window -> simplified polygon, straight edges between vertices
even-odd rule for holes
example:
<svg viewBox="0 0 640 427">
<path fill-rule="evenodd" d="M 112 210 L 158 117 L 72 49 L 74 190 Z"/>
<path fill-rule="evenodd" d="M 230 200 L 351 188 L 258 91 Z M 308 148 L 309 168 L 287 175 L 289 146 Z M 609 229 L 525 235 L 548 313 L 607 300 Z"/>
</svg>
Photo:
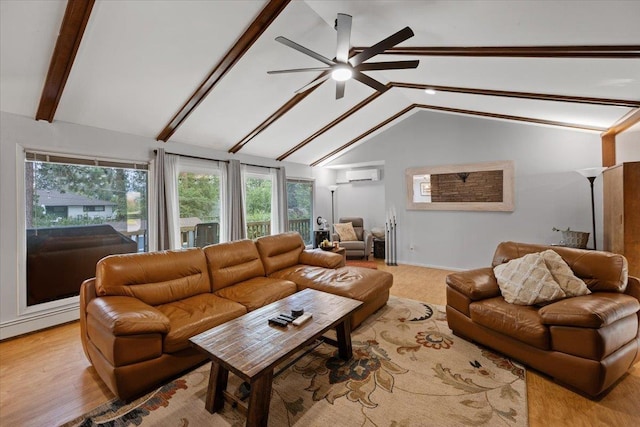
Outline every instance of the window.
<svg viewBox="0 0 640 427">
<path fill-rule="evenodd" d="M 71 158 L 35 153 L 26 153 L 25 174 L 26 259 L 27 301 L 28 306 L 79 295 L 81 282 L 94 276 L 97 260 L 110 254 L 147 251 L 147 166 L 76 158 Z"/>
<path fill-rule="evenodd" d="M 247 238 L 253 239 L 271 234 L 272 190 L 272 180 L 271 175 L 252 172 L 247 172 L 245 176 L 245 204 L 247 232 Z"/>
<path fill-rule="evenodd" d="M 313 181 L 294 179 L 287 179 L 287 202 L 288 212 L 289 230 L 299 232 L 303 238 L 305 245 L 311 245 L 313 236 Z"/>
<path fill-rule="evenodd" d="M 178 178 L 178 188 L 181 246 L 185 248 L 190 247 L 201 247 L 220 242 L 221 212 L 221 174 L 216 162 L 188 158 L 184 157 L 180 159 Z"/>
</svg>

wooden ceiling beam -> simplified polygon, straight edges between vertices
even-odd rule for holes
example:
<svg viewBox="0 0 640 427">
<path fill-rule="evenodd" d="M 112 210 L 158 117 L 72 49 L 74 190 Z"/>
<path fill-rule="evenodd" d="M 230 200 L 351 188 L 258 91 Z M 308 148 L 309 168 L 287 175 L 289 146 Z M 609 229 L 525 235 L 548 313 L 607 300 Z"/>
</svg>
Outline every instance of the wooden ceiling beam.
<svg viewBox="0 0 640 427">
<path fill-rule="evenodd" d="M 490 113 L 480 111 L 460 109 L 440 106 L 421 104 L 413 104 L 404 109 L 366 131 L 357 137 L 310 164 L 311 167 L 316 166 L 346 149 L 402 115 L 415 108 L 467 115 L 486 117 L 496 119 L 515 121 L 537 124 L 564 127 L 583 130 L 596 131 L 601 131 L 605 130 L 604 128 L 588 126 L 570 123 L 547 120 L 518 116 Z"/>
<path fill-rule="evenodd" d="M 270 0 L 260 13 L 238 40 L 215 67 L 204 81 L 195 91 L 155 139 L 166 142 L 173 135 L 178 128 L 206 97 L 217 84 L 235 65 L 284 9 L 288 5 L 291 0 Z"/>
<path fill-rule="evenodd" d="M 365 99 L 319 130 L 315 132 L 297 145 L 278 157 L 276 160 L 281 161 L 285 159 L 305 146 L 313 140 L 350 116 L 382 95 L 382 92 L 377 91 Z M 390 87 L 390 84 L 386 85 Z"/>
<path fill-rule="evenodd" d="M 429 56 L 485 57 L 526 57 L 549 58 L 640 58 L 640 45 L 583 46 L 566 45 L 564 46 L 531 46 L 459 47 L 446 47 L 442 46 L 430 47 L 423 46 L 419 47 L 395 47 L 386 50 L 383 54 L 390 55 Z M 354 47 L 353 50 L 358 53 L 365 49 L 364 47 Z"/>
<path fill-rule="evenodd" d="M 527 99 L 560 102 L 569 102 L 587 104 L 626 107 L 640 107 L 640 101 L 602 98 L 584 97 L 561 95 L 506 91 L 469 88 L 456 87 L 421 84 L 397 82 L 391 82 L 386 85 L 391 88 L 403 88 L 423 90 L 429 88 L 439 91 L 477 95 Z M 352 115 L 378 97 L 381 93 L 375 93 L 308 137 L 297 145 L 278 157 L 277 160 L 282 161 L 302 148 L 324 133 L 340 123 L 347 118 Z"/>
<path fill-rule="evenodd" d="M 235 154 L 245 146 L 249 142 L 285 114 L 320 86 L 321 85 L 316 85 L 301 93 L 295 95 L 265 120 L 231 148 L 227 152 Z"/>
<path fill-rule="evenodd" d="M 392 82 L 392 87 L 415 89 L 421 90 L 430 89 L 442 92 L 448 92 L 479 95 L 537 100 L 599 105 L 636 108 L 640 107 L 640 100 L 631 100 L 574 96 L 555 94 L 549 94 L 525 92 L 496 90 L 445 86 L 396 82 Z"/>
<path fill-rule="evenodd" d="M 316 166 L 326 160 L 339 153 L 364 138 L 371 134 L 395 120 L 418 106 L 418 104 L 413 104 L 409 106 L 396 113 L 387 119 L 376 125 L 357 137 L 342 146 L 310 164 L 312 167 Z"/>
<path fill-rule="evenodd" d="M 65 12 L 52 56 L 35 118 L 37 120 L 53 121 L 69 75 L 72 67 L 94 4 L 96 0 L 68 0 Z"/>
</svg>

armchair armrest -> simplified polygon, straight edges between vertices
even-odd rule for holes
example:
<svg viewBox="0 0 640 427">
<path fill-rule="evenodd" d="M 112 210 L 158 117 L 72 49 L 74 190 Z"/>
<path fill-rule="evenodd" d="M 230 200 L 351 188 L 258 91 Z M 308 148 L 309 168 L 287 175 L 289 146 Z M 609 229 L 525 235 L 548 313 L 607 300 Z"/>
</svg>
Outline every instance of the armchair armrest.
<svg viewBox="0 0 640 427">
<path fill-rule="evenodd" d="M 480 300 L 495 297 L 501 295 L 499 287 L 491 267 L 484 268 L 449 274 L 446 278 L 446 282 L 449 286 L 468 297 L 472 301 Z"/>
<path fill-rule="evenodd" d="M 165 334 L 169 332 L 170 328 L 170 323 L 168 318 L 158 310 L 136 298 L 124 296 L 106 296 L 91 300 L 87 306 L 87 313 L 95 319 L 115 336 L 158 333 Z"/>
<path fill-rule="evenodd" d="M 300 254 L 299 263 L 309 265 L 334 269 L 344 265 L 344 258 L 342 255 L 328 251 L 314 250 L 305 250 Z"/>
<path fill-rule="evenodd" d="M 363 240 L 365 243 L 365 256 L 368 260 L 368 258 L 372 251 L 373 238 L 372 234 L 369 231 L 365 230 L 363 232 Z"/>
<path fill-rule="evenodd" d="M 340 237 L 338 233 L 332 233 L 332 241 L 340 241 Z"/>
</svg>

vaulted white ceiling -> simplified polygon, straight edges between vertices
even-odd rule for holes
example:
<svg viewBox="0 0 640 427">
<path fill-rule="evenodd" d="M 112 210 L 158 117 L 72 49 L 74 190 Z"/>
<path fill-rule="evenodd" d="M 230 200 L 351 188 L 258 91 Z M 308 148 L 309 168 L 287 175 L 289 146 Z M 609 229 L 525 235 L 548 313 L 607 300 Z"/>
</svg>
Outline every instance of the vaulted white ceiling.
<svg viewBox="0 0 640 427">
<path fill-rule="evenodd" d="M 359 144 L 423 107 L 453 114 L 484 114 L 498 120 L 519 119 L 588 128 L 596 131 L 610 127 L 640 104 L 640 1 L 316 1 L 291 1 L 257 40 L 177 129 L 169 140 L 227 151 L 243 141 L 240 153 L 306 164 L 323 164 Z M 97 1 L 93 8 L 54 118 L 67 122 L 156 138 L 266 6 L 268 1 L 132 1 Z M 295 91 L 317 76 L 317 72 L 267 76 L 267 70 L 322 66 L 318 62 L 273 40 L 280 34 L 330 58 L 335 57 L 336 33 L 333 27 L 337 12 L 353 15 L 352 46 L 366 48 L 408 25 L 416 34 L 399 47 L 461 47 L 636 46 L 629 57 L 588 58 L 379 55 L 375 60 L 420 59 L 418 69 L 366 72 L 392 88 L 355 111 L 351 109 L 377 92 L 355 80 L 347 82 L 345 98 L 336 101 L 334 81 L 326 81 L 267 127 L 260 125 L 293 98 Z M 21 1 L 0 0 L 0 110 L 35 117 L 67 2 L 63 0 Z M 533 99 L 517 95 L 521 93 L 578 97 L 581 102 Z M 634 101 L 629 105 L 602 105 L 589 98 Z M 424 86 L 445 87 L 432 96 L 419 89 Z M 475 94 L 477 88 L 490 94 Z M 507 91 L 504 97 L 495 91 Z"/>
</svg>

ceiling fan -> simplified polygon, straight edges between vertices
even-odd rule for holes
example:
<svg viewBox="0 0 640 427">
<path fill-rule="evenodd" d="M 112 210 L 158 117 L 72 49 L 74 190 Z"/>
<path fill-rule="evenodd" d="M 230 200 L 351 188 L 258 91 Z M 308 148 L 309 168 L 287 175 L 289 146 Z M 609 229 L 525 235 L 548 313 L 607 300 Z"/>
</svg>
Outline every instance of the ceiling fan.
<svg viewBox="0 0 640 427">
<path fill-rule="evenodd" d="M 322 83 L 331 77 L 336 81 L 336 100 L 344 96 L 346 81 L 352 78 L 381 92 L 387 91 L 388 87 L 380 82 L 364 74 L 363 71 L 417 68 L 419 60 L 380 62 L 366 63 L 366 61 L 392 47 L 412 37 L 414 33 L 410 28 L 406 27 L 372 46 L 349 58 L 351 47 L 350 38 L 351 34 L 352 16 L 338 12 L 335 26 L 337 31 L 337 50 L 335 59 L 330 59 L 279 35 L 275 40 L 315 59 L 325 64 L 324 67 L 305 68 L 268 71 L 268 74 L 275 74 L 316 71 L 323 71 L 320 75 L 309 83 L 295 92 L 300 93 L 310 89 Z"/>
</svg>

